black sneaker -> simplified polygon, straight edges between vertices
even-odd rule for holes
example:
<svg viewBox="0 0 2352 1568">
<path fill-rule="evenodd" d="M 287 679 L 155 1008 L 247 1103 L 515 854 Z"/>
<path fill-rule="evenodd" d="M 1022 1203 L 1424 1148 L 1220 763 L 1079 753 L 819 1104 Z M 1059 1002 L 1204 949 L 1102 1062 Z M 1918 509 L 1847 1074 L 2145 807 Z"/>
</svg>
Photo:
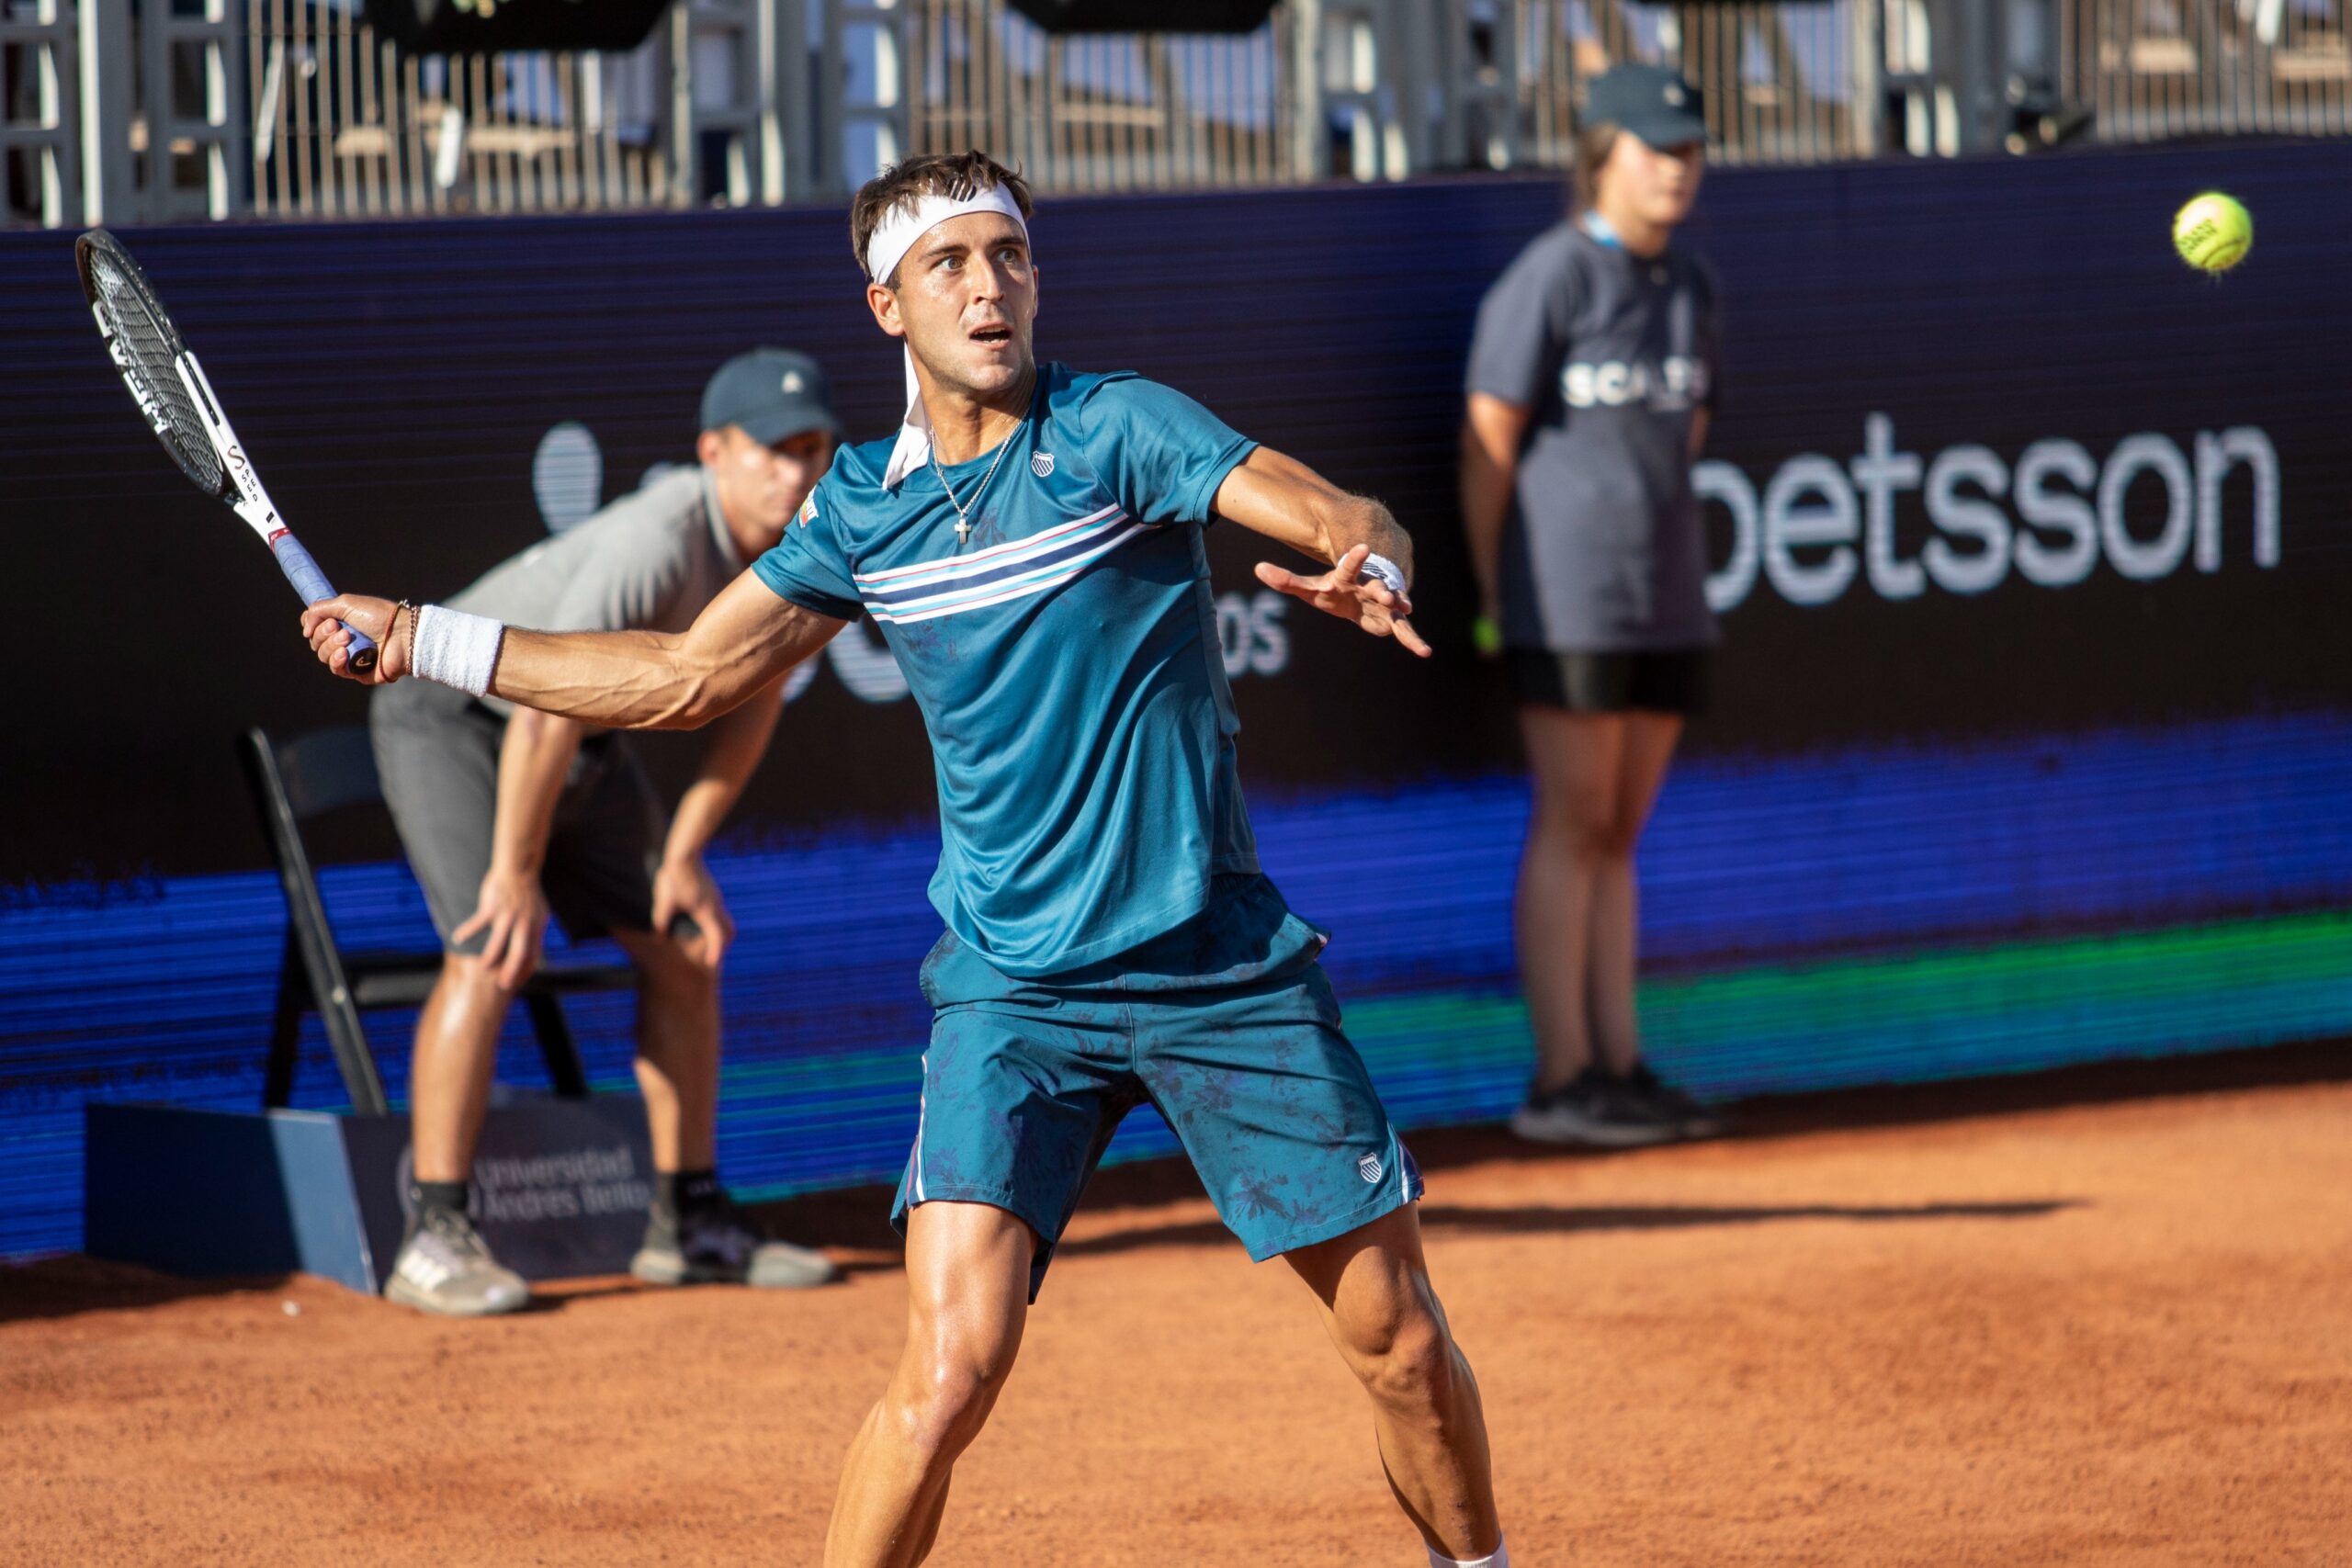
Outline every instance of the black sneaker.
<svg viewBox="0 0 2352 1568">
<path fill-rule="evenodd" d="M 650 1213 L 644 1243 L 630 1263 L 630 1274 L 648 1282 L 667 1285 L 720 1282 L 744 1284 L 757 1288 L 797 1289 L 826 1284 L 838 1277 L 838 1270 L 821 1252 L 764 1238 L 751 1228 L 730 1200 L 722 1196 L 718 1203 L 696 1207 L 680 1214 L 657 1204 Z"/>
<path fill-rule="evenodd" d="M 1615 1149 L 1638 1147 L 1670 1142 L 1682 1135 L 1677 1122 L 1667 1118 L 1644 1099 L 1629 1091 L 1622 1081 L 1589 1067 L 1566 1085 L 1547 1093 L 1532 1095 L 1510 1119 L 1514 1134 L 1530 1141 L 1560 1145 Z"/>
<path fill-rule="evenodd" d="M 1631 1072 L 1617 1081 L 1623 1092 L 1647 1104 L 1657 1117 L 1675 1125 L 1680 1136 L 1691 1139 L 1717 1137 L 1724 1131 L 1724 1121 L 1687 1093 L 1659 1078 L 1645 1061 L 1638 1061 Z"/>
</svg>

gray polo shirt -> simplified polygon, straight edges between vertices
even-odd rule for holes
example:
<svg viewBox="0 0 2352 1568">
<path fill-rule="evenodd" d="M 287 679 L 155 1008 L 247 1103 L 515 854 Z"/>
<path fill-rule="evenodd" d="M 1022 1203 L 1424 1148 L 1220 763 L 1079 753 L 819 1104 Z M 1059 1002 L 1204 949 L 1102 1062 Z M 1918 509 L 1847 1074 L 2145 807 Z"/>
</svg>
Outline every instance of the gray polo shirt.
<svg viewBox="0 0 2352 1568">
<path fill-rule="evenodd" d="M 1713 405 L 1719 362 L 1718 296 L 1712 273 L 1696 256 L 1674 248 L 1645 261 L 1566 221 L 1536 238 L 1490 288 L 1480 306 L 1465 386 L 1533 411 L 1520 460 L 1500 566 L 1505 644 L 1566 652 L 1674 649 L 1713 646 L 1720 635 L 1704 596 L 1706 547 L 1690 477 L 1690 441 L 1694 411 Z"/>
<path fill-rule="evenodd" d="M 684 630 L 743 569 L 706 469 L 698 465 L 665 475 L 576 525 L 512 557 L 447 602 L 451 607 L 524 627 L 548 631 Z M 493 709 L 511 714 L 512 704 L 486 697 Z"/>
</svg>

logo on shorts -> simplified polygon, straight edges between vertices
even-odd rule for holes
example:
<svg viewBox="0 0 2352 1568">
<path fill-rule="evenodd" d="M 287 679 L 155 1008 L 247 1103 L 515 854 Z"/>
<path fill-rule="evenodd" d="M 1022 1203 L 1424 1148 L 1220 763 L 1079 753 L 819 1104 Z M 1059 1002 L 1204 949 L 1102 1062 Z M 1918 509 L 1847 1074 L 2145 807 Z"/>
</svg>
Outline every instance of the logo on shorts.
<svg viewBox="0 0 2352 1568">
<path fill-rule="evenodd" d="M 1055 467 L 1055 457 L 1050 453 L 1039 450 L 1030 458 L 1030 466 L 1036 476 L 1042 479 L 1051 475 Z"/>
<path fill-rule="evenodd" d="M 1376 1183 L 1382 1179 L 1385 1169 L 1383 1163 L 1377 1155 L 1366 1155 L 1357 1161 L 1356 1168 L 1364 1181 L 1369 1184 Z"/>
</svg>

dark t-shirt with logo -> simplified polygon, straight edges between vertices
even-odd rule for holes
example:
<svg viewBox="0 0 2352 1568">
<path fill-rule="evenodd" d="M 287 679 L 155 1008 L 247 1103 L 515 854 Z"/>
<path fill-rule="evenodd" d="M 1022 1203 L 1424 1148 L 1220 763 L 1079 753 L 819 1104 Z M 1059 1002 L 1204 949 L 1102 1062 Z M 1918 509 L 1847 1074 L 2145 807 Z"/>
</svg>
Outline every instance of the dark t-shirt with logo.
<svg viewBox="0 0 2352 1568">
<path fill-rule="evenodd" d="M 1704 593 L 1706 547 L 1690 480 L 1690 437 L 1695 410 L 1713 407 L 1719 356 L 1718 294 L 1711 270 L 1696 256 L 1676 248 L 1645 260 L 1566 221 L 1537 237 L 1488 290 L 1480 308 L 1466 378 L 1467 389 L 1532 409 L 1500 560 L 1504 640 L 1509 646 L 1566 652 L 1674 649 L 1713 646 L 1719 634 Z"/>
</svg>

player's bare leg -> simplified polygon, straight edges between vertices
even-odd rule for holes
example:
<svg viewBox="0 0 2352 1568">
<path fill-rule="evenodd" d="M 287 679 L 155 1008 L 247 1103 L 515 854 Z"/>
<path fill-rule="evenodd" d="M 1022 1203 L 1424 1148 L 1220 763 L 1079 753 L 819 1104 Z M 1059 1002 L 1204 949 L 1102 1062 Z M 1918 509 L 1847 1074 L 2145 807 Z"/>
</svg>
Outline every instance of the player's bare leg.
<svg viewBox="0 0 2352 1568">
<path fill-rule="evenodd" d="M 827 1540 L 825 1568 L 907 1568 L 925 1559 L 936 1536 L 954 1463 L 977 1438 L 1014 1362 L 1025 1322 L 1034 1235 L 1025 1223 L 1005 1211 L 980 1204 L 933 1201 L 915 1206 L 907 1215 L 908 1337 L 890 1383 L 866 1417 L 848 1452 Z"/>
<path fill-rule="evenodd" d="M 411 1112 L 414 1178 L 421 1182 L 455 1182 L 467 1180 L 494 1071 L 496 1040 L 514 994 L 497 983 L 490 967 L 478 956 L 447 953 L 440 976 L 420 1016 L 411 1066 Z"/>
<path fill-rule="evenodd" d="M 462 1200 L 494 1070 L 496 1038 L 514 994 L 497 982 L 492 968 L 480 957 L 449 953 L 420 1019 L 411 1068 L 413 1173 L 419 1204 L 385 1283 L 388 1299 L 443 1315 L 473 1316 L 515 1311 L 528 1303 L 528 1290 L 520 1277 L 497 1264 L 472 1227 Z"/>
<path fill-rule="evenodd" d="M 719 1059 L 719 1010 L 717 972 L 695 959 L 675 940 L 649 931 L 615 931 L 615 940 L 637 964 L 643 978 L 639 998 L 636 1075 L 646 1105 L 654 1162 L 663 1171 L 708 1168 L 715 1163 L 715 1125 Z"/>
<path fill-rule="evenodd" d="M 1474 1375 L 1456 1345 L 1427 1274 L 1415 1208 L 1408 1205 L 1340 1237 L 1283 1255 L 1321 1304 L 1327 1332 L 1372 1398 L 1377 1445 L 1393 1493 L 1430 1548 L 1454 1560 L 1474 1560 L 1494 1554 L 1501 1542 L 1481 1402 Z"/>
<path fill-rule="evenodd" d="M 1589 1007 L 1596 890 L 1618 848 L 1619 795 L 1626 729 L 1624 716 L 1578 714 L 1530 705 L 1521 710 L 1521 724 L 1533 774 L 1533 800 L 1519 879 L 1515 921 L 1521 980 L 1537 1043 L 1536 1090 L 1553 1091 L 1569 1083 L 1596 1059 Z"/>
<path fill-rule="evenodd" d="M 1678 716 L 1646 712 L 1623 714 L 1613 817 L 1592 861 L 1592 905 L 1588 952 L 1591 1046 L 1605 1069 L 1620 1076 L 1632 1072 L 1640 1056 L 1640 1036 L 1635 1003 L 1638 926 L 1638 904 L 1634 851 L 1657 799 L 1683 723 Z"/>
</svg>

